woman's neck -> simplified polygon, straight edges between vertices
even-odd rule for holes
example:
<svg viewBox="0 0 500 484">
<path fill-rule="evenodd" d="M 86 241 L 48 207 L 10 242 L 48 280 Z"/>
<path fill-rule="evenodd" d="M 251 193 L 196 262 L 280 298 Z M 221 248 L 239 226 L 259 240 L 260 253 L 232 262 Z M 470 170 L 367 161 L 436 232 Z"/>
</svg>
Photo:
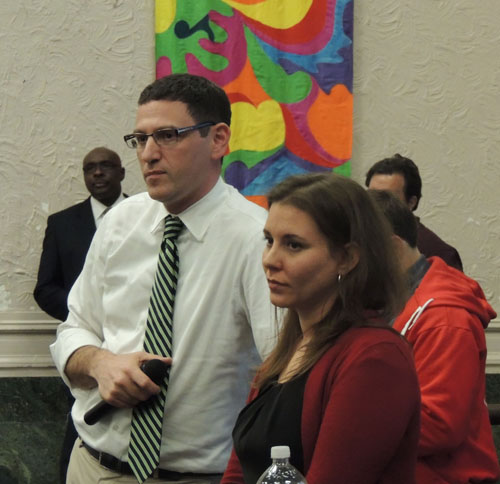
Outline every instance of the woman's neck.
<svg viewBox="0 0 500 484">
<path fill-rule="evenodd" d="M 336 299 L 336 294 L 328 300 L 322 302 L 314 304 L 306 310 L 302 310 L 298 309 L 296 311 L 301 329 L 304 336 L 310 332 L 314 325 L 320 322 L 328 313 L 332 307 Z"/>
<path fill-rule="evenodd" d="M 308 343 L 311 341 L 313 334 L 313 325 L 311 325 L 306 331 L 302 333 L 302 337 L 298 339 L 296 344 L 295 349 L 288 363 L 284 369 L 281 373 L 278 378 L 278 383 L 283 383 L 291 379 L 301 372 L 300 371 L 303 366 L 303 359 L 306 352 Z"/>
</svg>

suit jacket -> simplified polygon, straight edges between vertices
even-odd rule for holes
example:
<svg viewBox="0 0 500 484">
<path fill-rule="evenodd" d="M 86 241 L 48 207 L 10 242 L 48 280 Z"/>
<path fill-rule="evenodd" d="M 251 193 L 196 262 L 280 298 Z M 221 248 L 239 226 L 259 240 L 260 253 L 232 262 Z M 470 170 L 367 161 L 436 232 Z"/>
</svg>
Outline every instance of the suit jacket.
<svg viewBox="0 0 500 484">
<path fill-rule="evenodd" d="M 34 292 L 34 297 L 40 308 L 54 318 L 64 321 L 68 315 L 67 300 L 70 289 L 83 268 L 87 252 L 91 243 L 96 227 L 89 197 L 84 201 L 54 214 L 48 217 L 39 268 L 37 282 Z"/>
</svg>

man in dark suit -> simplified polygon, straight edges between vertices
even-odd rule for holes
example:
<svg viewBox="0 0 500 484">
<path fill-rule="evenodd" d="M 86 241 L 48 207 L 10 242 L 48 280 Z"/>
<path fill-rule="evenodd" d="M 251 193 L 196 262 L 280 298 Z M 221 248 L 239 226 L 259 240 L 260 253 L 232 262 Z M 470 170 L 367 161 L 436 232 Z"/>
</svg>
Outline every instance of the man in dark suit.
<svg viewBox="0 0 500 484">
<path fill-rule="evenodd" d="M 54 318 L 64 321 L 68 315 L 67 300 L 68 293 L 83 267 L 86 255 L 97 226 L 106 210 L 123 199 L 120 182 L 124 179 L 125 172 L 118 154 L 106 148 L 100 147 L 88 152 L 83 161 L 83 173 L 86 186 L 91 196 L 84 201 L 49 216 L 43 245 L 34 297 L 41 309 Z"/>
<path fill-rule="evenodd" d="M 46 229 L 34 297 L 41 309 L 54 318 L 64 321 L 68 314 L 67 299 L 70 289 L 82 270 L 87 252 L 97 227 L 105 213 L 124 198 L 121 188 L 121 182 L 126 174 L 117 153 L 105 147 L 99 147 L 90 151 L 83 159 L 83 172 L 85 184 L 91 196 L 86 200 L 49 216 Z M 61 482 L 65 482 L 66 471 L 73 444 L 77 436 L 72 420 L 69 414 L 61 459 Z"/>
<path fill-rule="evenodd" d="M 395 154 L 394 156 L 380 160 L 371 167 L 366 176 L 365 185 L 370 189 L 390 191 L 406 204 L 412 212 L 417 209 L 422 193 L 422 182 L 418 168 L 411 159 Z M 419 252 L 427 257 L 438 256 L 451 266 L 463 272 L 462 262 L 458 252 L 455 248 L 445 242 L 436 234 L 428 228 L 416 217 L 418 230 L 417 237 L 417 245 Z"/>
</svg>

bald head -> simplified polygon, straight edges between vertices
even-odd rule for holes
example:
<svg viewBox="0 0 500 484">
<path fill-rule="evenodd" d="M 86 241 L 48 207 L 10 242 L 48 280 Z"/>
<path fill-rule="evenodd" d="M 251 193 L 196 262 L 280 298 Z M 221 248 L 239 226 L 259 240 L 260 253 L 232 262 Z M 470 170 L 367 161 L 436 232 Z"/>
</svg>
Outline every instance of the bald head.
<svg viewBox="0 0 500 484">
<path fill-rule="evenodd" d="M 84 166 L 91 160 L 98 158 L 103 159 L 105 158 L 114 162 L 121 166 L 121 160 L 118 154 L 112 150 L 108 148 L 104 147 L 96 147 L 87 153 L 84 158 L 83 161 Z"/>
</svg>

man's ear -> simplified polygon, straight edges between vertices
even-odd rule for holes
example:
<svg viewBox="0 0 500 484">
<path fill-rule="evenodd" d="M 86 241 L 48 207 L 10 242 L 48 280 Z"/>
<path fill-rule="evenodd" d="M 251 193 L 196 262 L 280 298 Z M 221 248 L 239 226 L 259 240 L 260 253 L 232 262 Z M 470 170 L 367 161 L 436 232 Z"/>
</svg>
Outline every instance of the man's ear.
<svg viewBox="0 0 500 484">
<path fill-rule="evenodd" d="M 347 274 L 356 267 L 359 262 L 360 254 L 359 246 L 355 243 L 349 243 L 344 246 L 344 248 L 342 261 L 339 265 L 339 273 L 343 275 Z"/>
<path fill-rule="evenodd" d="M 418 200 L 416 196 L 411 196 L 409 199 L 407 204 L 411 211 L 414 211 L 416 206 L 417 206 Z"/>
<path fill-rule="evenodd" d="M 231 132 L 230 127 L 226 124 L 221 122 L 217 124 L 212 128 L 214 132 L 212 139 L 212 159 L 217 160 L 221 159 L 225 155 L 227 154 Z"/>
<path fill-rule="evenodd" d="M 393 233 L 391 236 L 391 242 L 398 257 L 402 257 L 401 256 L 405 248 L 406 245 L 407 247 L 407 242 L 397 235 Z"/>
</svg>

